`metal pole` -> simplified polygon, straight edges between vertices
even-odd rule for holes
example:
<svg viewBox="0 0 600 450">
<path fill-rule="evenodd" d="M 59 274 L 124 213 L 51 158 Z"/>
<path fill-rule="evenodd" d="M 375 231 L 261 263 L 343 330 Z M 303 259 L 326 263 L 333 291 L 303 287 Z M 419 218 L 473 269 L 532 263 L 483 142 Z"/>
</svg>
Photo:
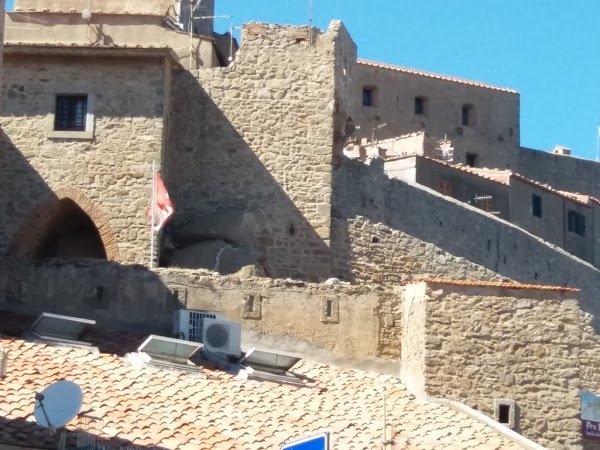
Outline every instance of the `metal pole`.
<svg viewBox="0 0 600 450">
<path fill-rule="evenodd" d="M 157 161 L 153 160 L 152 169 L 152 192 L 151 215 L 151 221 L 150 238 L 151 242 L 150 249 L 150 269 L 154 268 L 153 267 L 154 261 L 154 244 L 155 234 L 154 230 L 155 226 L 155 217 L 156 209 L 155 211 L 156 199 L 156 162 Z"/>
<path fill-rule="evenodd" d="M 312 47 L 313 41 L 313 29 L 312 25 L 313 19 L 313 0 L 309 0 L 309 45 L 311 45 Z"/>
<path fill-rule="evenodd" d="M 193 61 L 193 17 L 194 9 L 193 0 L 190 0 L 190 12 L 189 25 L 190 47 L 190 54 L 189 69 L 192 70 L 193 68 L 192 59 Z"/>
</svg>

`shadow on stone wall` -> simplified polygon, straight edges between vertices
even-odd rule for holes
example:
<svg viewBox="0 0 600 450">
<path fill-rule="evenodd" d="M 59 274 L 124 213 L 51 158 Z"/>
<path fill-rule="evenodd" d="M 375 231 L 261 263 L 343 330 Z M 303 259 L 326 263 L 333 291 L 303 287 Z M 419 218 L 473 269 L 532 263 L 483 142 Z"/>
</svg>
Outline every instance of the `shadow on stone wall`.
<svg viewBox="0 0 600 450">
<path fill-rule="evenodd" d="M 27 259 L 0 258 L 0 309 L 33 316 L 46 312 L 82 317 L 96 320 L 99 326 L 109 329 L 122 329 L 130 332 L 153 333 L 171 335 L 172 312 L 181 306 L 169 288 L 164 283 L 157 274 L 142 266 L 127 266 L 112 262 L 91 259 L 73 260 L 48 259 L 43 261 L 33 262 Z"/>
<path fill-rule="evenodd" d="M 161 265 L 188 268 L 205 268 L 229 274 L 244 266 L 256 263 L 270 277 L 289 277 L 313 280 L 327 278 L 330 273 L 330 248 L 296 205 L 309 196 L 319 196 L 318 192 L 310 193 L 310 186 L 289 186 L 289 196 L 281 182 L 274 178 L 271 169 L 279 174 L 301 170 L 292 160 L 293 155 L 286 156 L 280 167 L 267 168 L 263 161 L 276 155 L 256 154 L 257 149 L 267 147 L 265 143 L 257 143 L 254 150 L 244 139 L 243 133 L 248 130 L 238 130 L 193 75 L 184 70 L 174 75 L 173 104 L 168 145 L 165 160 L 167 186 L 176 206 L 176 215 L 167 227 L 162 244 Z M 265 135 L 263 139 L 273 139 Z"/>
</svg>

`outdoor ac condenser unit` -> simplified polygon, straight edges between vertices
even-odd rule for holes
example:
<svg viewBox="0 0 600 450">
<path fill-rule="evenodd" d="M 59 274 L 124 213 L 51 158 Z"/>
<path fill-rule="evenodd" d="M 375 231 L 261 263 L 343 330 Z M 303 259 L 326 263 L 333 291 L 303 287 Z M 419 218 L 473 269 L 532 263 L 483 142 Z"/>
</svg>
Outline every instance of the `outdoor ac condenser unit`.
<svg viewBox="0 0 600 450">
<path fill-rule="evenodd" d="M 173 335 L 178 338 L 195 342 L 202 342 L 202 335 L 203 319 L 213 319 L 226 320 L 226 316 L 222 313 L 213 311 L 201 310 L 185 310 L 181 309 L 174 312 L 173 321 Z"/>
<path fill-rule="evenodd" d="M 235 356 L 241 356 L 241 323 L 226 321 L 222 320 L 205 318 L 207 319 L 203 319 L 202 334 L 202 342 L 206 350 L 213 353 L 218 353 Z"/>
</svg>

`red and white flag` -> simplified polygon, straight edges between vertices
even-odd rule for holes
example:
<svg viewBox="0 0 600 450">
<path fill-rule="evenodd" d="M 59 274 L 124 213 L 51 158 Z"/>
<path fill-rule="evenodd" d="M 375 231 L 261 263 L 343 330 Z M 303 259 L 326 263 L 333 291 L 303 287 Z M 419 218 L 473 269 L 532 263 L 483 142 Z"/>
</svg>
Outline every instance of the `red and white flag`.
<svg viewBox="0 0 600 450">
<path fill-rule="evenodd" d="M 152 213 L 154 213 L 154 217 L 152 221 L 153 231 L 159 232 L 160 230 L 168 220 L 174 213 L 174 207 L 164 184 L 160 176 L 160 174 L 156 173 L 155 182 L 155 189 L 153 197 L 153 203 L 150 208 L 149 216 L 152 220 Z"/>
</svg>

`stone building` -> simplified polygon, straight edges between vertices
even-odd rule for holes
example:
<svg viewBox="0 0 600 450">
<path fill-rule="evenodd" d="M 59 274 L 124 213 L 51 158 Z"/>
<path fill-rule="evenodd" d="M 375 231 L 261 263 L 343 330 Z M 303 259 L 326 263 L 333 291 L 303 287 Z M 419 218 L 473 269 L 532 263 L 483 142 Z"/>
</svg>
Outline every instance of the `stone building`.
<svg viewBox="0 0 600 450">
<path fill-rule="evenodd" d="M 173 311 L 180 308 L 216 310 L 243 324 L 247 342 L 299 353 L 330 363 L 399 376 L 417 393 L 463 401 L 519 433 L 554 448 L 596 448 L 580 434 L 581 390 L 599 391 L 592 375 L 596 362 L 600 280 L 591 241 L 561 240 L 552 222 L 539 227 L 525 220 L 532 193 L 541 196 L 545 211 L 553 206 L 563 225 L 566 204 L 585 216 L 586 238 L 595 238 L 596 208 L 563 191 L 598 195 L 596 162 L 519 148 L 519 94 L 511 90 L 357 59 L 357 49 L 344 25 L 333 21 L 327 31 L 254 23 L 243 26 L 240 51 L 226 68 L 215 37 L 181 32 L 182 5 L 175 1 L 128 2 L 91 2 L 87 17 L 88 2 L 17 0 L 16 11 L 7 13 L 0 118 L 0 310 L 32 315 L 45 311 L 94 318 L 99 325 L 139 332 L 169 335 Z M 159 237 L 158 270 L 147 269 L 150 256 L 147 212 L 151 194 L 151 162 L 156 161 L 177 211 Z M 346 156 L 354 151 L 349 141 L 390 138 L 386 157 L 396 154 L 428 167 L 410 183 L 391 175 L 394 163 L 358 151 L 358 161 Z M 450 174 L 455 177 L 448 187 L 467 196 L 493 184 L 498 216 L 451 197 L 437 182 Z M 479 168 L 479 174 L 411 154 L 435 157 L 440 140 L 452 141 L 455 161 Z M 483 165 L 513 172 L 510 187 L 481 177 Z M 554 190 L 522 181 L 527 178 L 550 184 Z M 544 405 L 537 394 L 542 391 L 556 403 Z"/>
</svg>

